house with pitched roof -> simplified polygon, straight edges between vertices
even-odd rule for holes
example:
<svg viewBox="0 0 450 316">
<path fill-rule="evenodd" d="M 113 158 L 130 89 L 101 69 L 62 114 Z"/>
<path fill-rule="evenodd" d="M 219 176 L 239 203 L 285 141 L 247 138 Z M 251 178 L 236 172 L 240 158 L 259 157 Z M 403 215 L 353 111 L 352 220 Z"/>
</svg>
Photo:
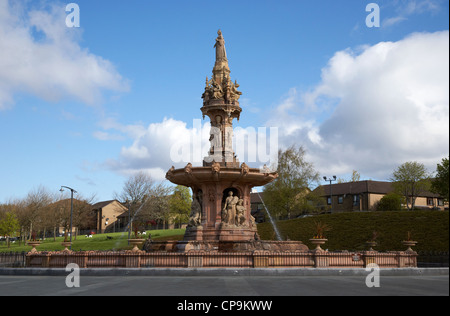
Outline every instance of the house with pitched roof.
<svg viewBox="0 0 450 316">
<path fill-rule="evenodd" d="M 128 223 L 121 223 L 120 216 L 121 215 L 128 211 L 128 208 L 118 201 L 116 200 L 109 200 L 96 203 L 92 207 L 93 212 L 96 214 L 96 228 L 97 233 L 112 232 L 121 228 Z"/>
<path fill-rule="evenodd" d="M 376 204 L 387 194 L 394 192 L 394 189 L 391 182 L 376 181 L 370 180 L 340 183 L 319 186 L 315 190 L 321 190 L 321 195 L 326 198 L 328 208 L 333 212 L 366 211 L 375 210 Z M 415 207 L 419 209 L 436 209 L 445 210 L 444 199 L 437 194 L 430 192 L 425 192 L 416 198 Z"/>
</svg>

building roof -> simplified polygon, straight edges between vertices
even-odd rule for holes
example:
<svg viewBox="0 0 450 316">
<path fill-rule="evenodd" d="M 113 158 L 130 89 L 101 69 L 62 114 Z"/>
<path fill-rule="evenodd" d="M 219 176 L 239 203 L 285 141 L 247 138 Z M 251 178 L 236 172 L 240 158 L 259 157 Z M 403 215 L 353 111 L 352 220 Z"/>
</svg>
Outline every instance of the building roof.
<svg viewBox="0 0 450 316">
<path fill-rule="evenodd" d="M 255 203 L 262 203 L 261 198 L 263 198 L 263 192 L 259 192 L 259 194 L 257 193 L 251 193 L 250 195 L 250 199 L 252 204 Z"/>
<path fill-rule="evenodd" d="M 116 200 L 106 200 L 108 201 L 103 201 L 96 203 L 93 205 L 92 204 L 92 209 L 99 209 L 104 207 L 114 202 L 116 202 L 120 204 L 120 205 L 124 205 L 123 204 Z"/>
<path fill-rule="evenodd" d="M 340 183 L 332 184 L 331 187 L 333 195 L 356 194 L 368 193 L 377 194 L 388 194 L 394 191 L 394 189 L 391 182 L 378 181 L 368 180 L 363 181 Z M 321 195 L 326 196 L 330 195 L 330 185 L 321 185 L 313 191 L 316 191 L 322 189 L 323 191 Z M 435 197 L 439 197 L 439 195 L 429 192 L 425 192 L 420 196 Z"/>
<path fill-rule="evenodd" d="M 386 182 L 367 180 L 363 181 L 340 183 L 332 184 L 331 187 L 333 195 L 354 194 L 368 193 L 372 193 L 387 194 L 393 191 L 392 182 Z M 323 188 L 323 195 L 330 195 L 330 185 L 323 185 L 318 188 Z"/>
</svg>

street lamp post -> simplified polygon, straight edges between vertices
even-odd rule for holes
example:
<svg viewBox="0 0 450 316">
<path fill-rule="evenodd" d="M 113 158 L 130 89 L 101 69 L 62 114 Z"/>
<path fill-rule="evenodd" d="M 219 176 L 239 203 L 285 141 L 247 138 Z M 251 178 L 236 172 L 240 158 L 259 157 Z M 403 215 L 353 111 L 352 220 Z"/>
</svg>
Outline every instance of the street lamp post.
<svg viewBox="0 0 450 316">
<path fill-rule="evenodd" d="M 62 192 L 65 190 L 62 188 L 66 188 L 70 190 L 71 192 L 71 205 L 70 222 L 70 243 L 72 243 L 72 234 L 73 230 L 72 226 L 73 212 L 73 194 L 78 192 L 69 187 L 65 186 L 61 186 L 60 192 Z M 71 250 L 72 245 L 71 244 L 69 249 Z"/>
<path fill-rule="evenodd" d="M 332 178 L 328 178 L 325 176 L 322 178 L 326 181 L 329 181 L 330 183 L 330 200 L 331 210 L 331 214 L 333 211 L 332 194 L 332 181 L 336 181 L 336 177 L 335 174 Z"/>
<path fill-rule="evenodd" d="M 131 201 L 127 199 L 127 201 L 126 201 L 128 205 L 128 241 L 131 237 L 130 238 L 131 234 Z M 129 245 L 129 240 L 128 243 Z"/>
</svg>

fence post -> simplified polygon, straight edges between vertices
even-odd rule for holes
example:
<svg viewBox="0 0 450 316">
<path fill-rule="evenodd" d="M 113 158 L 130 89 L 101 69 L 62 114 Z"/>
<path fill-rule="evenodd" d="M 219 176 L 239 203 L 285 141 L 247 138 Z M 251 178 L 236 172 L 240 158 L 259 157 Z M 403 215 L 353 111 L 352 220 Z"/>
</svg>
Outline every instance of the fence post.
<svg viewBox="0 0 450 316">
<path fill-rule="evenodd" d="M 128 268 L 140 268 L 140 253 L 134 252 L 132 253 L 127 253 L 125 259 L 125 266 Z"/>
<path fill-rule="evenodd" d="M 188 259 L 188 268 L 194 268 L 203 267 L 203 260 L 204 252 L 202 251 L 190 251 L 187 253 Z"/>
<path fill-rule="evenodd" d="M 315 268 L 328 267 L 329 265 L 329 253 L 326 251 L 319 249 L 315 249 L 317 250 L 312 250 L 312 254 L 314 262 L 314 266 Z"/>
<path fill-rule="evenodd" d="M 269 267 L 269 256 L 268 258 L 269 253 L 268 252 L 260 251 L 254 251 L 253 254 L 253 267 L 256 268 L 265 268 Z"/>
<path fill-rule="evenodd" d="M 404 251 L 406 252 L 401 251 L 399 253 L 398 251 L 399 261 L 398 259 L 399 264 L 399 268 L 408 267 L 417 267 L 417 256 L 418 256 L 417 252 L 411 251 Z"/>
<path fill-rule="evenodd" d="M 375 261 L 376 253 L 378 252 L 372 251 L 364 251 L 363 253 L 364 267 L 368 267 L 368 265 L 377 263 Z"/>
</svg>

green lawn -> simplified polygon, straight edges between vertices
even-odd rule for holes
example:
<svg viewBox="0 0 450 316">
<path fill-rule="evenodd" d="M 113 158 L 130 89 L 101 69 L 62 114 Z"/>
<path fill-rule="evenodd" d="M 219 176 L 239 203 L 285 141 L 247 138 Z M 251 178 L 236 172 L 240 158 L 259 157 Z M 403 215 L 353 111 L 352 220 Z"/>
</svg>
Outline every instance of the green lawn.
<svg viewBox="0 0 450 316">
<path fill-rule="evenodd" d="M 373 249 L 380 251 L 392 251 L 405 250 L 405 246 L 400 243 L 405 239 L 409 230 L 412 234 L 412 238 L 419 243 L 413 248 L 418 251 L 449 251 L 449 211 L 398 211 L 396 212 L 355 212 L 328 214 L 276 222 L 278 227 L 284 239 L 288 237 L 292 240 L 301 240 L 311 248 L 312 246 L 308 240 L 315 235 L 314 222 L 320 221 L 329 225 L 332 229 L 324 235 L 329 240 L 322 248 L 332 250 L 367 250 L 365 243 L 371 237 L 373 230 L 379 233 L 377 240 L 378 246 Z M 258 225 L 258 229 L 261 239 L 276 239 L 271 223 L 263 223 Z"/>
<path fill-rule="evenodd" d="M 117 233 L 99 234 L 93 236 L 92 238 L 87 238 L 83 235 L 79 236 L 73 238 L 72 250 L 78 251 L 81 250 L 119 250 L 130 249 L 133 247 L 128 245 L 128 232 L 121 232 Z M 142 238 L 148 238 L 148 234 L 151 234 L 153 240 L 165 240 L 170 239 L 179 240 L 184 234 L 185 229 L 170 229 L 166 230 L 153 230 L 147 231 L 147 237 Z M 64 248 L 61 244 L 64 238 L 62 237 L 57 237 L 55 242 L 52 237 L 40 242 L 42 243 L 36 248 L 39 251 L 54 251 L 63 250 Z M 0 243 L 0 252 L 19 252 L 31 250 L 31 246 L 25 245 L 19 245 L 18 241 L 11 244 L 9 249 L 4 241 Z"/>
</svg>

